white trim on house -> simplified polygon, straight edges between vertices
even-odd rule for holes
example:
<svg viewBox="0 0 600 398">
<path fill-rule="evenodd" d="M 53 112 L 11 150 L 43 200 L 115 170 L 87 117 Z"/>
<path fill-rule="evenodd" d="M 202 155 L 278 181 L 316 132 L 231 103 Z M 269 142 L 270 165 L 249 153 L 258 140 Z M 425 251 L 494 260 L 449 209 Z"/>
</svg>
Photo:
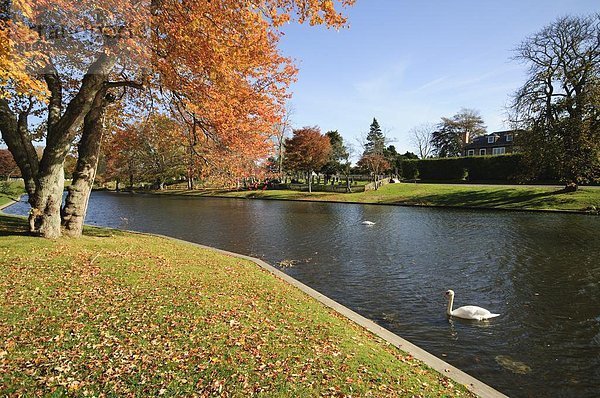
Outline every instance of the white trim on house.
<svg viewBox="0 0 600 398">
<path fill-rule="evenodd" d="M 487 140 L 488 144 L 493 144 L 495 141 L 495 136 L 491 135 L 492 136 L 488 136 Z"/>
<path fill-rule="evenodd" d="M 497 148 L 493 148 L 493 150 L 492 154 L 495 155 L 501 155 L 506 153 L 505 148 L 506 147 L 495 147 Z"/>
<path fill-rule="evenodd" d="M 486 149 L 484 148 L 480 148 L 479 153 L 480 156 L 486 155 L 487 153 Z"/>
<path fill-rule="evenodd" d="M 474 156 L 475 152 L 475 150 L 474 149 L 470 149 L 468 150 L 467 151 L 467 156 Z"/>
</svg>

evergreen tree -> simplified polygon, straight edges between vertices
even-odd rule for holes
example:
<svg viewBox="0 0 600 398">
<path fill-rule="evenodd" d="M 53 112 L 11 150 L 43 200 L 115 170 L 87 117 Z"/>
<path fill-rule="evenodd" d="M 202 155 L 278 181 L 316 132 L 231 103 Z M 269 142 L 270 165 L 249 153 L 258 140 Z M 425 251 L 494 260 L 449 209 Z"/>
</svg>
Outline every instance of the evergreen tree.
<svg viewBox="0 0 600 398">
<path fill-rule="evenodd" d="M 369 133 L 367 134 L 364 152 L 363 156 L 366 155 L 384 155 L 385 147 L 385 137 L 376 118 L 374 118 L 372 124 L 371 122 Z"/>
</svg>

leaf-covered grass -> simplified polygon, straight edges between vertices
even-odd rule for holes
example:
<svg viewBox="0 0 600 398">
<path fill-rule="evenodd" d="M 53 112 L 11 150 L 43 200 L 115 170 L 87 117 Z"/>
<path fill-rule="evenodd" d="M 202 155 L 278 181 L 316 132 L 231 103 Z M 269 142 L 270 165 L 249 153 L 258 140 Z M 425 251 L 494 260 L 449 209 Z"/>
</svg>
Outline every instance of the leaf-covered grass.
<svg viewBox="0 0 600 398">
<path fill-rule="evenodd" d="M 465 207 L 504 209 L 584 211 L 593 207 L 600 208 L 600 187 L 581 187 L 578 191 L 567 193 L 556 187 L 512 186 L 441 184 L 428 184 L 398 183 L 385 185 L 378 190 L 359 193 L 349 193 L 305 192 L 282 190 L 252 191 L 165 191 L 166 195 L 170 193 L 194 196 L 216 196 L 248 198 L 353 202 L 357 203 L 375 203 L 405 205 Z"/>
<path fill-rule="evenodd" d="M 0 385 L 0 396 L 42 395 L 115 396 L 205 396 L 216 395 L 245 397 L 254 394 L 271 396 L 471 396 L 465 389 L 367 332 L 251 262 L 166 239 L 102 229 L 87 229 L 84 238 L 51 240 L 25 236 L 25 219 L 0 215 Z"/>
</svg>

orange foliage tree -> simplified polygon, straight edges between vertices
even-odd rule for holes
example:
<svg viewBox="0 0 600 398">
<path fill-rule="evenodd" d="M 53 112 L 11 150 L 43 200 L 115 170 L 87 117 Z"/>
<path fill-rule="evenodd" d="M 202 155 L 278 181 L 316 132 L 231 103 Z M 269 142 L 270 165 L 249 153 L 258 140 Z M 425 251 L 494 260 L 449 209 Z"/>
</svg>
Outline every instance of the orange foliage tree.
<svg viewBox="0 0 600 398">
<path fill-rule="evenodd" d="M 0 177 L 5 177 L 8 181 L 17 171 L 18 173 L 18 168 L 16 163 L 12 155 L 8 150 L 4 149 L 0 149 Z"/>
<path fill-rule="evenodd" d="M 142 94 L 173 102 L 191 115 L 190 131 L 210 138 L 231 151 L 238 149 L 247 135 L 269 130 L 280 117 L 283 103 L 288 95 L 288 86 L 296 72 L 290 60 L 278 53 L 279 27 L 290 20 L 340 27 L 347 23 L 336 8 L 351 5 L 354 0 L 223 0 L 201 1 L 179 0 L 80 0 L 76 2 L 61 0 L 13 0 L 0 5 L 0 132 L 21 171 L 32 208 L 30 215 L 30 228 L 33 233 L 52 238 L 65 234 L 80 235 L 90 190 L 96 171 L 106 109 L 115 102 L 129 100 Z M 65 157 L 79 138 L 77 165 L 67 199 L 69 206 L 61 212 Z M 43 139 L 46 145 L 42 158 L 38 162 L 32 142 Z"/>
<path fill-rule="evenodd" d="M 319 127 L 305 127 L 301 129 L 294 130 L 293 136 L 285 140 L 285 150 L 286 156 L 285 161 L 286 167 L 292 170 L 299 171 L 307 173 L 309 192 L 312 192 L 312 174 L 314 170 L 318 170 L 324 166 L 328 161 L 331 153 L 331 144 L 329 138 L 321 133 Z"/>
<path fill-rule="evenodd" d="M 169 180 L 176 180 L 185 175 L 185 148 L 181 143 L 183 135 L 183 126 L 175 120 L 167 115 L 161 114 L 153 114 L 143 120 L 120 127 L 110 134 L 106 134 L 104 156 L 104 180 L 108 177 L 117 180 L 128 180 L 130 188 L 137 181 L 151 182 L 156 189 L 163 189 L 165 183 Z"/>
</svg>

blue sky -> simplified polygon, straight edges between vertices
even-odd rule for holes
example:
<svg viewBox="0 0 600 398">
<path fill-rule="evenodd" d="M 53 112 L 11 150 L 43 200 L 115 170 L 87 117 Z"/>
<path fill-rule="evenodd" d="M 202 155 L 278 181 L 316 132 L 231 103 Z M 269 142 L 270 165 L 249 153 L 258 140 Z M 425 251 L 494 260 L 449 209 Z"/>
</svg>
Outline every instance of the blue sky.
<svg viewBox="0 0 600 398">
<path fill-rule="evenodd" d="M 491 1 L 487 0 L 357 0 L 356 5 L 347 11 L 351 28 L 338 31 L 317 27 L 290 25 L 285 27 L 280 47 L 285 54 L 293 58 L 300 69 L 298 80 L 292 87 L 293 123 L 295 127 L 318 125 L 323 132 L 338 129 L 348 142 L 356 146 L 356 138 L 368 130 L 372 118 L 376 117 L 399 151 L 413 150 L 408 132 L 411 127 L 426 122 L 437 123 L 441 116 L 451 116 L 464 107 L 480 110 L 490 132 L 507 128 L 505 110 L 512 93 L 524 82 L 526 67 L 512 60 L 512 50 L 525 38 L 561 16 L 569 14 L 584 15 L 600 11 L 598 0 Z"/>
</svg>

